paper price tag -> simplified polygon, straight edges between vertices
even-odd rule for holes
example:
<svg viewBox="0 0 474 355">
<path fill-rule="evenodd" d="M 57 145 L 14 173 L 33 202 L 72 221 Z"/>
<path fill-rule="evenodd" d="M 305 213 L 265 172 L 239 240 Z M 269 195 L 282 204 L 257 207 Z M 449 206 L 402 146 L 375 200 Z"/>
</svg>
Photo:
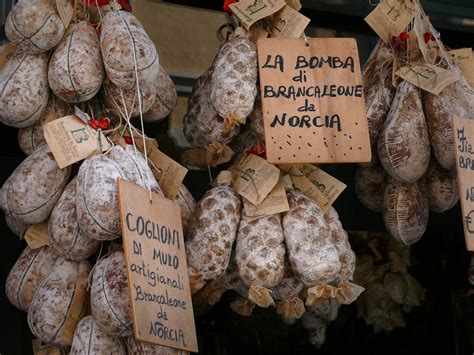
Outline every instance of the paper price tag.
<svg viewBox="0 0 474 355">
<path fill-rule="evenodd" d="M 67 29 L 73 17 L 74 11 L 74 0 L 56 0 L 56 7 L 57 5 L 58 12 L 63 23 L 65 28 Z"/>
<path fill-rule="evenodd" d="M 280 170 L 275 166 L 269 163 L 264 159 L 252 154 L 248 154 L 237 163 L 233 170 L 233 186 L 235 191 L 255 205 L 259 205 L 268 195 L 273 189 L 278 182 L 280 174 Z"/>
<path fill-rule="evenodd" d="M 74 294 L 66 318 L 65 322 L 61 330 L 60 337 L 64 342 L 70 345 L 72 344 L 75 329 L 79 321 L 84 314 L 84 308 L 87 303 L 86 302 L 87 291 L 88 281 L 87 277 L 79 277 L 76 281 Z"/>
<path fill-rule="evenodd" d="M 254 205 L 246 199 L 243 199 L 244 211 L 245 215 L 251 219 L 255 219 L 260 218 L 264 216 L 271 215 L 284 212 L 289 210 L 289 206 L 285 190 L 285 181 L 281 177 L 277 184 L 265 199 L 257 206 Z"/>
<path fill-rule="evenodd" d="M 80 120 L 77 116 L 71 115 L 60 118 L 48 123 L 44 127 L 44 133 L 45 139 L 52 152 L 54 157 L 57 162 L 60 169 L 93 155 L 107 150 L 112 147 L 105 137 L 103 133 L 94 129 Z"/>
<path fill-rule="evenodd" d="M 311 20 L 297 11 L 288 5 L 274 15 L 274 23 L 271 29 L 271 37 L 277 37 L 298 38 L 300 37 Z"/>
<path fill-rule="evenodd" d="M 245 29 L 249 30 L 250 26 L 259 20 L 271 15 L 278 11 L 287 4 L 286 3 L 285 0 L 261 0 L 257 1 L 253 0 L 243 0 L 234 3 L 229 6 L 233 13 L 239 20 Z"/>
<path fill-rule="evenodd" d="M 323 211 L 325 214 L 331 205 L 330 201 L 326 197 L 307 177 L 303 175 L 299 176 L 292 175 L 291 178 L 295 187 L 305 195 L 315 201 Z"/>
<path fill-rule="evenodd" d="M 398 35 L 406 29 L 408 25 L 413 19 L 419 9 L 415 2 L 412 0 L 382 0 L 377 6 L 365 19 L 365 20 L 369 25 L 386 44 L 389 40 L 391 35 Z"/>
<path fill-rule="evenodd" d="M 347 186 L 346 185 L 323 170 L 313 165 L 309 164 L 303 164 L 300 168 L 300 170 L 316 187 L 319 190 L 324 194 L 331 206 L 334 202 Z"/>
<path fill-rule="evenodd" d="M 155 148 L 152 148 L 148 157 L 153 173 L 159 184 L 165 196 L 170 199 L 174 199 L 189 169 L 187 169 L 172 159 L 162 152 Z"/>
<path fill-rule="evenodd" d="M 48 222 L 38 224 L 34 224 L 28 227 L 23 237 L 23 238 L 31 249 L 36 249 L 44 246 L 49 245 L 49 237 Z"/>
<path fill-rule="evenodd" d="M 451 55 L 455 64 L 458 66 L 465 78 L 471 87 L 474 88 L 474 57 L 473 52 L 471 48 L 465 48 L 461 49 L 453 50 L 449 52 Z"/>
<path fill-rule="evenodd" d="M 424 90 L 437 95 L 446 87 L 460 79 L 460 75 L 427 63 L 421 64 L 412 64 L 403 67 L 397 71 L 396 75 L 397 75 L 410 83 Z"/>
<path fill-rule="evenodd" d="M 9 42 L 7 43 L 6 43 L 0 47 L 0 70 L 3 69 L 10 57 L 12 56 L 16 49 L 15 45 Z"/>
</svg>

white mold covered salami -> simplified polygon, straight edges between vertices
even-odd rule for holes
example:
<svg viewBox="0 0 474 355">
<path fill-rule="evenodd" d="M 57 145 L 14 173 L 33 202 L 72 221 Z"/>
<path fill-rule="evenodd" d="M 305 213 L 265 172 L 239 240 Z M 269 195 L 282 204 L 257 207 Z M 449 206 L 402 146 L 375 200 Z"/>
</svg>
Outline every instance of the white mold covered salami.
<svg viewBox="0 0 474 355">
<path fill-rule="evenodd" d="M 93 239 L 102 241 L 115 239 L 121 236 L 121 229 L 118 205 L 117 178 L 125 179 L 125 174 L 117 163 L 103 155 L 96 155 L 82 163 L 77 178 L 77 216 L 81 230 L 85 235 Z"/>
<path fill-rule="evenodd" d="M 46 0 L 19 0 L 13 7 L 7 17 L 5 24 L 5 33 L 8 39 L 17 45 L 19 49 L 27 53 L 37 53 L 46 52 L 55 47 L 59 42 L 63 36 L 65 29 L 64 25 L 59 15 L 54 2 Z"/>
<path fill-rule="evenodd" d="M 454 171 L 456 163 L 455 143 L 454 138 L 453 116 L 457 115 L 464 118 L 469 118 L 469 114 L 465 110 L 463 106 L 458 103 L 452 85 L 445 88 L 438 96 L 425 91 L 423 98 L 424 109 L 432 150 L 437 161 L 443 168 Z"/>
<path fill-rule="evenodd" d="M 258 94 L 255 101 L 254 107 L 252 111 L 249 116 L 250 124 L 250 126 L 252 130 L 258 138 L 259 139 L 263 142 L 265 141 L 264 126 L 263 114 L 262 109 L 262 104 L 260 94 Z"/>
<path fill-rule="evenodd" d="M 43 222 L 47 219 L 65 187 L 67 183 L 70 173 L 70 166 L 60 170 L 48 146 L 44 144 L 39 147 L 19 165 L 3 185 L 0 198 L 2 207 L 6 213 L 26 224 L 35 224 Z"/>
<path fill-rule="evenodd" d="M 95 240 L 86 236 L 81 232 L 77 217 L 76 205 L 77 195 L 76 191 L 77 181 L 75 177 L 68 185 L 53 209 L 49 222 L 49 242 L 51 246 L 58 254 L 67 259 L 76 261 L 85 260 L 94 254 L 100 245 L 100 241 Z"/>
<path fill-rule="evenodd" d="M 123 118 L 128 117 L 140 116 L 140 104 L 136 88 L 128 89 L 123 89 L 109 82 L 104 85 L 106 95 L 105 96 L 105 103 L 107 108 L 116 115 Z M 149 84 L 140 85 L 141 101 L 141 106 L 143 114 L 150 110 L 156 99 L 156 92 L 153 85 Z"/>
<path fill-rule="evenodd" d="M 28 311 L 34 295 L 39 286 L 51 271 L 58 257 L 52 248 L 46 246 L 36 249 L 32 249 L 27 246 L 19 257 L 10 271 L 7 278 L 5 286 L 5 290 L 8 300 L 16 307 L 24 311 Z"/>
<path fill-rule="evenodd" d="M 123 89 L 133 89 L 136 85 L 135 69 L 138 73 L 138 81 L 140 87 L 145 86 L 153 88 L 160 68 L 159 64 L 158 55 L 155 46 L 136 17 L 129 12 L 121 11 L 108 11 L 104 17 L 102 24 L 100 43 L 102 55 L 106 72 L 109 79 L 117 86 Z"/>
<path fill-rule="evenodd" d="M 381 131 L 378 143 L 378 151 L 380 160 L 387 173 L 398 180 L 410 183 L 413 183 L 423 176 L 428 167 L 430 159 L 430 145 L 427 128 L 421 104 L 421 100 L 419 89 L 410 83 L 403 81 L 398 87 L 386 121 Z"/>
<path fill-rule="evenodd" d="M 236 240 L 236 261 L 240 276 L 248 288 L 250 286 L 249 295 L 249 299 L 261 307 L 268 307 L 274 303 L 270 293 L 270 288 L 276 286 L 282 280 L 284 273 L 285 249 L 283 243 L 284 238 L 280 215 L 275 215 L 267 216 L 251 221 L 242 213 Z"/>
<path fill-rule="evenodd" d="M 67 102 L 75 103 L 87 101 L 96 95 L 100 88 L 104 77 L 104 72 L 98 36 L 94 28 L 87 21 L 81 21 L 74 25 L 72 31 L 59 43 L 52 56 L 49 65 L 48 78 L 51 89 L 59 98 Z"/>
<path fill-rule="evenodd" d="M 188 263 L 188 267 L 194 269 L 195 273 L 201 276 L 205 280 L 213 279 L 224 274 L 229 263 L 232 249 L 240 219 L 240 201 L 231 186 L 217 186 L 206 192 L 202 199 L 199 201 L 189 226 L 189 234 L 185 244 Z"/>
<path fill-rule="evenodd" d="M 126 179 L 146 189 L 150 188 L 154 192 L 162 196 L 164 195 L 156 180 L 152 172 L 141 153 L 132 145 L 127 145 L 125 149 L 117 145 L 110 150 L 109 155 L 110 159 L 114 160 L 118 164 L 122 170 Z"/>
<path fill-rule="evenodd" d="M 87 316 L 79 322 L 74 333 L 74 338 L 69 355 L 82 355 L 103 354 L 126 355 L 127 353 L 126 349 L 120 338 L 107 335 L 101 330 L 92 316 Z"/>
<path fill-rule="evenodd" d="M 20 148 L 26 155 L 30 155 L 37 147 L 45 141 L 43 130 L 45 124 L 51 119 L 67 116 L 71 111 L 67 104 L 57 98 L 54 94 L 50 93 L 48 103 L 39 120 L 31 126 L 24 128 L 20 128 L 18 132 L 18 140 Z"/>
<path fill-rule="evenodd" d="M 179 189 L 176 195 L 174 201 L 180 206 L 182 225 L 183 223 L 183 231 L 185 239 L 187 238 L 187 234 L 190 221 L 194 212 L 196 208 L 196 202 L 193 196 L 183 183 Z"/>
<path fill-rule="evenodd" d="M 384 221 L 387 229 L 393 237 L 406 245 L 410 245 L 416 243 L 423 235 L 427 227 L 429 215 L 429 205 L 427 189 L 423 180 L 417 182 L 412 184 L 397 181 L 393 179 L 389 179 L 384 194 Z"/>
<path fill-rule="evenodd" d="M 432 212 L 441 213 L 453 208 L 459 200 L 459 195 L 456 172 L 447 170 L 438 165 L 433 159 L 432 161 L 426 175 L 426 179 L 429 195 L 429 207 Z"/>
<path fill-rule="evenodd" d="M 376 145 L 379 137 L 380 131 L 387 117 L 393 97 L 395 91 L 392 85 L 392 65 L 393 57 L 391 48 L 385 45 L 381 39 L 373 51 L 364 67 L 362 76 L 364 87 L 364 94 L 367 118 L 369 130 L 370 141 L 372 145 Z"/>
<path fill-rule="evenodd" d="M 211 78 L 213 68 L 211 68 L 199 77 L 193 88 L 191 96 L 188 102 L 188 108 L 183 120 L 184 126 L 184 133 L 187 140 L 192 146 L 196 147 L 205 148 L 209 145 L 215 143 L 220 143 L 227 144 L 231 142 L 233 138 L 239 134 L 240 127 L 227 124 L 223 117 L 219 116 L 210 101 L 212 85 Z"/>
<path fill-rule="evenodd" d="M 176 89 L 174 84 L 171 78 L 164 70 L 160 65 L 160 68 L 157 79 L 155 83 L 156 97 L 155 101 L 151 108 L 146 113 L 142 118 L 147 122 L 152 122 L 159 121 L 167 117 L 177 104 L 178 98 Z"/>
<path fill-rule="evenodd" d="M 18 50 L 9 58 L 4 68 L 0 72 L 0 122 L 12 127 L 21 128 L 30 126 L 37 122 L 42 115 L 48 102 L 49 89 L 47 75 L 48 59 L 47 54 L 26 54 Z"/>
<path fill-rule="evenodd" d="M 162 345 L 154 344 L 138 340 L 131 336 L 127 338 L 126 337 L 125 341 L 128 352 L 129 355 L 138 355 L 142 354 L 151 355 L 188 355 L 189 352 L 182 350 L 177 349 L 168 347 Z"/>
<path fill-rule="evenodd" d="M 86 279 L 90 271 L 90 265 L 87 261 L 77 262 L 59 258 L 53 267 L 51 272 L 40 286 L 34 297 L 28 312 L 28 322 L 30 329 L 35 336 L 45 343 L 57 345 L 61 347 L 64 347 L 72 345 L 65 339 L 70 338 L 63 333 L 65 332 L 71 332 L 76 326 L 81 317 L 68 318 L 70 310 L 74 301 L 77 290 L 77 279 L 82 277 Z M 75 305 L 80 310 L 84 308 L 88 299 L 85 297 L 80 304 Z M 66 331 L 65 327 L 69 327 Z"/>
<path fill-rule="evenodd" d="M 233 126 L 245 123 L 247 117 L 252 111 L 257 93 L 257 55 L 255 45 L 242 33 L 237 29 L 234 34 L 233 38 L 226 41 L 220 48 L 214 61 L 214 69 L 211 76 L 212 80 L 211 100 L 212 104 L 219 116 L 223 117 L 228 125 Z"/>
<path fill-rule="evenodd" d="M 356 171 L 355 184 L 355 191 L 360 202 L 367 208 L 375 212 L 383 212 L 383 192 L 385 189 L 386 173 L 382 166 L 378 165 L 371 167 L 358 167 Z"/>
<path fill-rule="evenodd" d="M 98 261 L 94 269 L 91 291 L 91 309 L 92 315 L 103 332 L 111 336 L 118 336 L 122 337 L 132 335 L 133 331 L 133 323 L 127 273 L 124 253 L 120 250 L 114 250 L 106 257 Z"/>
</svg>

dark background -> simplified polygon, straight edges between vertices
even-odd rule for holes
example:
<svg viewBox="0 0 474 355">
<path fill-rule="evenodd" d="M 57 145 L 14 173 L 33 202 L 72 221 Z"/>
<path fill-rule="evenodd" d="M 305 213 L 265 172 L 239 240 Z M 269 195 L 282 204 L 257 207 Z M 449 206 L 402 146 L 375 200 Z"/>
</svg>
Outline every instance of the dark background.
<svg viewBox="0 0 474 355">
<path fill-rule="evenodd" d="M 317 353 L 307 339 L 307 333 L 298 322 L 292 326 L 285 326 L 272 310 L 255 310 L 254 316 L 247 318 L 239 316 L 231 311 L 228 303 L 234 295 L 228 292 L 209 314 L 197 319 L 200 354 L 313 354 L 385 354 L 472 354 L 474 350 L 474 306 L 473 297 L 466 296 L 470 286 L 467 280 L 469 256 L 465 249 L 460 209 L 458 204 L 454 209 L 443 214 L 432 214 L 427 232 L 412 249 L 412 266 L 410 273 L 417 278 L 426 290 L 426 299 L 423 305 L 406 315 L 407 327 L 387 333 L 374 334 L 364 321 L 357 318 L 355 305 L 341 307 L 338 319 L 329 326 L 326 344 Z M 25 314 L 9 304 L 5 295 L 4 284 L 7 274 L 25 245 L 5 226 L 4 219 L 0 217 L 0 230 L 2 241 L 0 252 L 0 313 L 1 319 L 0 354 L 30 354 L 31 336 L 29 332 Z M 359 202 L 354 191 L 355 165 L 350 164 L 328 167 L 328 171 L 348 185 L 335 204 L 346 230 L 384 231 L 382 215 L 368 211 Z M 301 12 L 312 19 L 311 25 L 336 29 L 339 33 L 354 32 L 359 42 L 361 60 L 365 59 L 375 41 L 372 31 L 358 14 L 343 14 L 306 8 Z M 17 144 L 17 130 L 1 125 L 0 130 L 0 184 L 2 184 L 24 157 Z M 439 27 L 444 44 L 453 48 L 472 47 L 472 33 L 458 31 Z M 166 123 L 147 126 L 147 135 L 158 137 L 160 148 L 172 157 L 179 158 L 179 152 L 166 137 Z M 185 183 L 197 199 L 210 187 L 208 173 L 189 171 Z M 174 3 L 217 9 L 221 9 L 222 1 L 209 0 L 204 2 L 192 0 L 174 1 Z"/>
</svg>

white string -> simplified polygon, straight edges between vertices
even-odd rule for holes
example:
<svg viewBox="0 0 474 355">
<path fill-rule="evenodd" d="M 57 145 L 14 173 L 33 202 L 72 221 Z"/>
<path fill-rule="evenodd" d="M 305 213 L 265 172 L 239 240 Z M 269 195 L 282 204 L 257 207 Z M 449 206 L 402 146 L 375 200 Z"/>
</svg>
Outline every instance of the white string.
<svg viewBox="0 0 474 355">
<path fill-rule="evenodd" d="M 146 164 L 148 167 L 148 154 L 146 146 L 146 139 L 144 131 L 143 111 L 142 106 L 141 90 L 140 90 L 138 74 L 138 67 L 135 47 L 133 38 L 131 35 L 130 31 L 127 31 L 131 42 L 131 44 L 134 62 L 134 69 L 135 73 L 136 85 L 138 99 L 140 118 L 141 127 L 144 153 Z M 150 202 L 152 201 L 151 188 L 150 184 L 149 169 L 145 169 L 145 174 L 147 178 L 145 182 L 145 185 L 149 191 L 149 196 Z M 127 24 L 120 11 L 116 10 L 124 23 Z M 132 140 L 133 142 L 133 134 L 131 131 Z"/>
<path fill-rule="evenodd" d="M 99 16 L 101 20 L 102 23 L 103 17 L 102 12 L 98 4 L 98 0 L 95 0 L 96 6 L 98 10 Z"/>
</svg>

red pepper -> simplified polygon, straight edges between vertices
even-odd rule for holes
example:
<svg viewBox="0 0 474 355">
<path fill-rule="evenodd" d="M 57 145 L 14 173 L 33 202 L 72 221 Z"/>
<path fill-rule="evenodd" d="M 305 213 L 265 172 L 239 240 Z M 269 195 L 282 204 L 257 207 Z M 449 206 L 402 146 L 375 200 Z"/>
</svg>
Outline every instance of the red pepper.
<svg viewBox="0 0 474 355">
<path fill-rule="evenodd" d="M 104 130 L 108 128 L 110 123 L 110 121 L 109 119 L 104 117 L 100 117 L 99 120 L 98 124 L 99 128 L 100 128 Z"/>
<path fill-rule="evenodd" d="M 125 11 L 132 12 L 132 8 L 130 4 L 125 0 L 118 0 L 118 2 Z"/>
<path fill-rule="evenodd" d="M 230 5 L 234 3 L 238 1 L 236 0 L 224 0 L 223 11 L 228 12 L 226 13 L 232 14 L 232 10 L 231 10 L 229 5 Z"/>
<path fill-rule="evenodd" d="M 266 155 L 266 153 L 264 145 L 259 145 L 255 147 L 254 147 L 247 151 L 248 154 L 251 154 L 256 155 L 261 157 L 265 157 Z"/>
<path fill-rule="evenodd" d="M 126 144 L 130 145 L 134 142 L 132 142 L 132 138 L 129 136 L 125 136 L 123 137 Z"/>
<path fill-rule="evenodd" d="M 424 38 L 425 43 L 428 43 L 431 39 L 432 36 L 430 32 L 425 32 L 423 36 Z"/>
<path fill-rule="evenodd" d="M 97 129 L 99 128 L 99 125 L 97 120 L 93 118 L 92 117 L 89 121 L 89 124 L 92 128 Z"/>
<path fill-rule="evenodd" d="M 400 41 L 404 42 L 408 42 L 407 41 L 409 38 L 409 34 L 406 32 L 402 32 L 399 37 L 400 39 Z"/>
<path fill-rule="evenodd" d="M 84 5 L 85 7 L 96 6 L 103 6 L 108 5 L 109 1 L 107 0 L 84 0 Z"/>
<path fill-rule="evenodd" d="M 391 39 L 391 43 L 393 46 L 397 45 L 398 41 L 398 38 L 396 36 L 392 36 Z"/>
</svg>

